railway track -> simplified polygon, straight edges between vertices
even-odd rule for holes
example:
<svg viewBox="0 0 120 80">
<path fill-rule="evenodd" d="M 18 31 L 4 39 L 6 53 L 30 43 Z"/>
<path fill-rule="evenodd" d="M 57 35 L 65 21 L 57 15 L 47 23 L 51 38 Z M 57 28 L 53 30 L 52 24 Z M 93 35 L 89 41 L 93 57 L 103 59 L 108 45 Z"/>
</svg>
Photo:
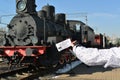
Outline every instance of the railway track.
<svg viewBox="0 0 120 80">
<path fill-rule="evenodd" d="M 25 69 L 22 68 L 20 69 L 19 69 L 12 71 L 14 70 L 7 72 L 3 72 L 5 73 L 0 74 L 1 77 L 0 80 L 35 80 L 33 79 L 41 80 L 42 77 L 42 80 L 44 76 L 45 77 L 49 75 L 49 77 L 53 75 L 50 74 L 52 74 L 56 71 L 55 70 L 51 68 L 52 69 L 40 69 L 35 71 L 29 70 L 30 71 L 27 70 L 26 72 L 27 67 L 26 69 L 24 68 Z M 44 77 L 44 79 L 45 79 L 45 78 Z"/>
<path fill-rule="evenodd" d="M 2 62 L 1 64 L 0 62 L 0 80 L 32 80 L 36 79 L 40 80 L 44 79 L 42 80 L 47 79 L 49 79 L 47 78 L 51 79 L 55 76 L 52 75 L 57 72 L 55 71 L 59 71 L 60 68 L 64 66 L 50 67 L 46 68 L 42 67 L 38 67 L 40 68 L 36 70 L 34 69 L 32 68 L 34 67 L 28 66 L 30 67 L 26 66 L 19 67 L 21 66 L 17 67 L 14 67 L 14 66 L 10 69 L 8 69 L 8 65 L 7 64 Z"/>
<path fill-rule="evenodd" d="M 0 80 L 11 80 L 7 78 L 11 77 L 15 76 L 15 75 L 23 72 L 27 72 L 29 70 L 28 66 L 20 66 L 22 67 L 18 66 L 20 67 L 15 67 L 15 66 L 10 69 L 9 70 L 9 66 L 5 63 L 1 62 L 0 65 Z"/>
<path fill-rule="evenodd" d="M 46 68 L 41 67 L 43 68 L 40 67 L 38 70 L 33 69 L 31 66 L 27 67 L 29 66 L 16 67 L 9 69 L 8 70 L 8 65 L 5 63 L 0 63 L 0 80 L 27 80 L 36 79 L 36 78 L 44 76 L 50 74 L 54 73 L 57 69 L 58 68 L 48 68 L 50 67 Z"/>
</svg>

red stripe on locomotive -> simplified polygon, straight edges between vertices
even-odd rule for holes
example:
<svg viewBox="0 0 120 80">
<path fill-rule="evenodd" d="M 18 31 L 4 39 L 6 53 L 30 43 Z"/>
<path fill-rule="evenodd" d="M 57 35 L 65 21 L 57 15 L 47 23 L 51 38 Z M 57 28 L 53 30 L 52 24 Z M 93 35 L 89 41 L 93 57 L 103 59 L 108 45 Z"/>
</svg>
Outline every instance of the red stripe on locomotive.
<svg viewBox="0 0 120 80">
<path fill-rule="evenodd" d="M 18 55 L 22 56 L 29 56 L 27 55 L 26 52 L 27 47 L 28 48 L 33 49 L 37 49 L 38 50 L 38 54 L 36 55 L 40 55 L 44 54 L 47 47 L 45 46 L 17 46 L 15 47 L 0 47 L 0 48 L 4 50 L 4 55 L 2 56 L 13 56 L 15 54 L 13 53 L 17 51 L 21 54 Z M 32 55 L 28 55 L 31 56 L 36 56 L 34 54 L 30 53 Z"/>
</svg>

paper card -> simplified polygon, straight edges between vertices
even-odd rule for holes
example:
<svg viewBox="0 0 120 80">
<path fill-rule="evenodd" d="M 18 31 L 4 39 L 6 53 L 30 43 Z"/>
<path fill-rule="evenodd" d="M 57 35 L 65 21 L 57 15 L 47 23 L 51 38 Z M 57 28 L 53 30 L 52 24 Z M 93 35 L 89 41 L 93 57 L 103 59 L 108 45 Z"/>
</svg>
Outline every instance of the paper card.
<svg viewBox="0 0 120 80">
<path fill-rule="evenodd" d="M 63 41 L 56 44 L 57 49 L 59 52 L 71 46 L 71 40 L 69 39 L 67 39 Z"/>
</svg>

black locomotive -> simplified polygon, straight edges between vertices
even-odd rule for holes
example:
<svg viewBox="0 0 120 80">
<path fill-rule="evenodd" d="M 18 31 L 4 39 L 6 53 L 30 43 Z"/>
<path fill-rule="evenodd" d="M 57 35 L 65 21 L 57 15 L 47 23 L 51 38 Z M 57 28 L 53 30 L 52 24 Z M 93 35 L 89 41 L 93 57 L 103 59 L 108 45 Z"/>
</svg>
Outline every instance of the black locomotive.
<svg viewBox="0 0 120 80">
<path fill-rule="evenodd" d="M 20 54 L 20 56 L 24 57 L 28 57 L 23 60 L 23 58 L 22 57 L 22 62 L 24 62 L 24 60 L 27 60 L 27 62 L 31 62 L 29 60 L 32 59 L 31 55 L 34 55 L 38 62 L 36 63 L 39 63 L 43 65 L 50 65 L 59 63 L 63 65 L 64 61 L 69 62 L 69 59 L 71 59 L 72 54 L 68 54 L 68 51 L 63 51 L 60 53 L 56 50 L 55 45 L 55 44 L 68 38 L 73 38 L 77 40 L 81 44 L 87 44 L 92 45 L 94 40 L 94 30 L 88 26 L 84 23 L 80 21 L 72 20 L 66 20 L 66 17 L 64 13 L 61 13 L 55 14 L 55 7 L 51 5 L 47 5 L 41 8 L 43 9 L 39 11 L 36 11 L 36 7 L 35 0 L 16 0 L 16 9 L 17 15 L 13 17 L 11 21 L 7 27 L 8 27 L 8 31 L 2 39 L 0 43 L 0 45 L 4 46 L 5 47 L 1 47 L 0 52 L 2 54 L 8 54 L 5 56 L 15 56 L 15 54 Z M 20 60 L 16 60 L 19 61 L 21 61 L 21 57 Z M 9 60 L 11 60 L 10 58 Z M 10 47 L 11 46 L 13 47 Z M 29 56 L 29 59 L 28 58 Z M 38 64 L 37 65 L 38 67 Z"/>
<path fill-rule="evenodd" d="M 64 38 L 62 37 L 67 37 L 69 35 L 67 29 L 66 30 L 66 25 L 65 20 L 66 22 L 65 14 L 56 14 L 55 16 L 55 10 L 54 6 L 48 5 L 44 6 L 41 10 L 37 12 L 35 9 L 36 8 L 35 1 L 36 0 L 16 0 L 17 4 L 17 8 L 16 10 L 18 14 L 13 18 L 8 26 L 8 31 L 9 29 L 7 36 L 6 34 L 6 39 L 8 40 L 5 45 L 16 46 L 23 45 L 21 46 L 32 45 L 39 45 L 54 42 L 56 43 L 57 42 L 61 40 L 55 40 L 58 39 L 59 37 Z"/>
</svg>

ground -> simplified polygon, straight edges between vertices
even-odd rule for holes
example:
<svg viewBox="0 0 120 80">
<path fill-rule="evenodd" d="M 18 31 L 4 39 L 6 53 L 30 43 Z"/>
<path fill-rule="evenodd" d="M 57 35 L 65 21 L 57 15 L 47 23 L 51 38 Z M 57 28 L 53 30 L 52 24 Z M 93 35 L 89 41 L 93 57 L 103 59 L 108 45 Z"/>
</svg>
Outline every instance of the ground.
<svg viewBox="0 0 120 80">
<path fill-rule="evenodd" d="M 81 64 L 79 65 L 70 71 L 66 74 L 59 74 L 55 77 L 53 78 L 56 80 L 120 80 L 120 68 L 106 68 L 106 69 L 102 67 L 104 66 L 99 66 L 89 67 L 84 64 Z"/>
</svg>

